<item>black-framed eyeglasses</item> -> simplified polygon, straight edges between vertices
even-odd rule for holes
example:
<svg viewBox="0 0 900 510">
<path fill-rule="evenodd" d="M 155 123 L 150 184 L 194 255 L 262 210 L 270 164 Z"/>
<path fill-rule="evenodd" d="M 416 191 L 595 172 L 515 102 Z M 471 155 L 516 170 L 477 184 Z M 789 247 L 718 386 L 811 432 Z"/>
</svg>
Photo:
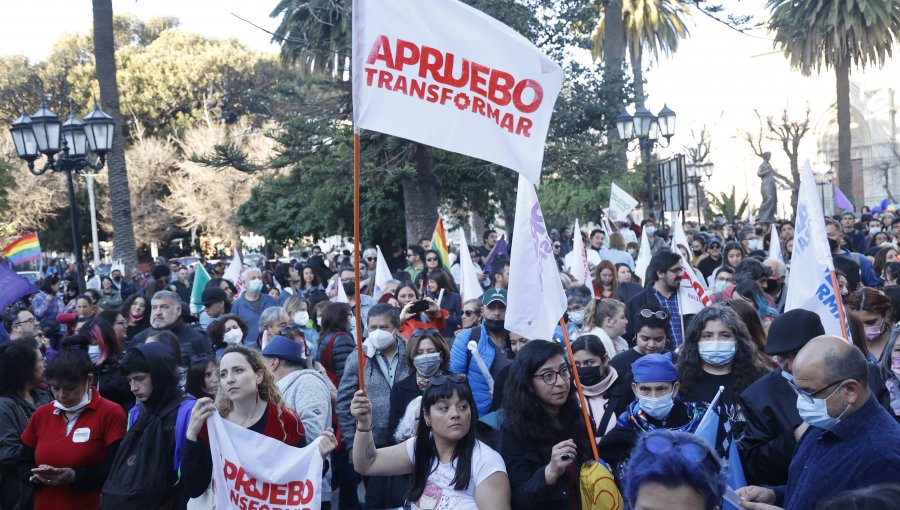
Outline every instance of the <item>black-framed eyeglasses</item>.
<svg viewBox="0 0 900 510">
<path fill-rule="evenodd" d="M 665 310 L 661 310 L 655 311 L 648 309 L 642 309 L 640 312 L 640 316 L 644 318 L 648 318 L 655 317 L 660 320 L 665 320 L 669 318 L 668 314 Z"/>
<path fill-rule="evenodd" d="M 532 376 L 535 378 L 541 378 L 546 385 L 554 385 L 560 376 L 566 381 L 571 378 L 571 370 L 568 365 L 563 365 L 556 371 L 546 371 Z"/>
<path fill-rule="evenodd" d="M 467 382 L 467 378 L 465 374 L 449 373 L 450 374 L 445 374 L 431 377 L 428 382 L 428 386 L 439 386 L 445 384 L 449 381 L 455 383 L 462 383 Z"/>
<path fill-rule="evenodd" d="M 681 266 L 677 267 L 679 268 L 670 268 L 665 271 L 678 274 L 684 272 L 684 268 Z"/>
<path fill-rule="evenodd" d="M 788 378 L 786 377 L 787 382 L 793 391 L 800 397 L 809 404 L 814 404 L 815 398 L 813 396 L 835 385 L 843 383 L 846 379 L 837 380 L 819 389 L 808 392 L 797 387 L 792 377 Z M 827 399 L 837 391 L 837 389 L 828 397 L 825 398 Z"/>
<path fill-rule="evenodd" d="M 35 317 L 31 317 L 31 318 L 23 320 L 24 321 L 15 322 L 11 325 L 14 326 L 29 323 L 33 325 L 38 323 Z"/>
<path fill-rule="evenodd" d="M 678 441 L 666 435 L 660 434 L 654 434 L 647 437 L 644 443 L 644 448 L 648 451 L 654 454 L 659 455 L 665 454 L 673 450 L 687 460 L 696 463 L 702 462 L 708 459 L 715 465 L 717 471 L 721 469 L 721 462 L 714 456 L 712 451 L 704 445 L 693 441 Z"/>
<path fill-rule="evenodd" d="M 436 258 L 430 257 L 432 258 L 426 258 L 426 262 L 436 262 L 439 260 Z"/>
<path fill-rule="evenodd" d="M 468 317 L 478 315 L 478 312 L 474 310 L 463 310 L 462 313 L 463 316 Z"/>
<path fill-rule="evenodd" d="M 375 261 L 376 259 L 376 257 L 365 257 L 365 260 L 368 261 Z"/>
</svg>

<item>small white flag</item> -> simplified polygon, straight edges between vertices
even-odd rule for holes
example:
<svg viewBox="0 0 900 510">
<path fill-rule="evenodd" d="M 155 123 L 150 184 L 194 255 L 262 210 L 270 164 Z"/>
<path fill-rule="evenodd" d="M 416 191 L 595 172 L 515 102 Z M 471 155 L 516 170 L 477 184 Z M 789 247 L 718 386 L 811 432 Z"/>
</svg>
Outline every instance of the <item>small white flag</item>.
<svg viewBox="0 0 900 510">
<path fill-rule="evenodd" d="M 460 292 L 463 302 L 483 296 L 483 289 L 477 277 L 475 265 L 472 261 L 468 245 L 465 236 L 464 230 L 460 228 L 459 235 L 460 240 L 459 251 L 459 262 L 460 268 L 459 273 L 460 283 Z"/>
<path fill-rule="evenodd" d="M 814 312 L 820 317 L 826 334 L 847 338 L 845 323 L 842 327 L 842 318 L 846 316 L 840 294 L 835 291 L 832 277 L 834 273 L 833 260 L 827 239 L 823 213 L 811 165 L 807 160 L 802 174 L 796 216 L 791 270 L 788 279 L 788 287 L 785 305 L 785 312 L 799 308 Z"/>
<path fill-rule="evenodd" d="M 671 247 L 673 252 L 680 255 L 684 269 L 683 275 L 678 293 L 679 303 L 679 310 L 682 316 L 686 315 L 695 314 L 711 304 L 711 300 L 706 294 L 704 288 L 690 264 L 679 249 L 679 245 L 684 247 L 690 254 L 690 246 L 681 223 L 676 217 L 673 222 L 674 228 Z"/>
<path fill-rule="evenodd" d="M 237 249 L 233 249 L 233 257 L 223 274 L 223 278 L 234 284 L 237 289 L 239 294 L 241 293 L 243 286 L 242 273 L 243 269 L 243 265 L 239 256 Z"/>
<path fill-rule="evenodd" d="M 612 221 L 624 221 L 626 217 L 635 207 L 638 203 L 638 201 L 616 184 L 612 182 L 610 194 L 609 216 Z"/>
<path fill-rule="evenodd" d="M 392 280 L 392 275 L 380 247 L 376 245 L 377 257 L 375 276 L 374 298 L 377 300 L 385 290 L 388 281 Z"/>
<path fill-rule="evenodd" d="M 333 302 L 340 303 L 349 303 L 348 297 L 344 289 L 344 287 L 339 274 L 336 274 L 334 278 L 334 285 L 336 289 L 336 296 L 332 300 Z"/>
<path fill-rule="evenodd" d="M 511 253 L 507 311 L 505 319 L 506 329 L 530 339 L 550 340 L 556 327 L 567 308 L 567 302 L 544 219 L 534 186 L 520 173 Z"/>
<path fill-rule="evenodd" d="M 591 280 L 589 264 L 588 264 L 586 251 L 578 219 L 576 217 L 573 234 L 573 248 L 572 265 L 570 272 L 578 284 L 588 284 Z"/>
<path fill-rule="evenodd" d="M 783 258 L 780 244 L 780 240 L 777 232 L 777 228 L 775 223 L 771 224 L 770 241 L 770 245 L 768 259 L 777 260 L 783 262 Z"/>
<path fill-rule="evenodd" d="M 646 273 L 649 267 L 652 256 L 651 249 L 646 229 L 642 229 L 641 241 L 637 259 L 635 265 L 635 273 L 641 280 L 642 284 L 646 283 Z"/>
</svg>

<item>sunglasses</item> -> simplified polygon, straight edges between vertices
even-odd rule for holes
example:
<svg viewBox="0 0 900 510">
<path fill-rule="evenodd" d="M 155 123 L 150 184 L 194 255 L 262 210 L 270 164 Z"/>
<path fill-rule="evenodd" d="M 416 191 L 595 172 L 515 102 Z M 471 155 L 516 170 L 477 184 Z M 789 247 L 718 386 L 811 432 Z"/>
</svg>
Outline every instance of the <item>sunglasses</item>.
<svg viewBox="0 0 900 510">
<path fill-rule="evenodd" d="M 556 244 L 552 246 L 555 249 L 560 249 L 562 245 Z"/>
<path fill-rule="evenodd" d="M 462 383 L 467 382 L 467 378 L 465 374 L 450 373 L 448 374 L 431 377 L 428 382 L 427 387 L 434 386 L 439 386 L 447 383 L 448 381 L 454 383 Z"/>
<path fill-rule="evenodd" d="M 721 469 L 721 463 L 713 456 L 713 452 L 704 445 L 692 441 L 680 442 L 664 435 L 650 435 L 644 443 L 644 448 L 648 451 L 654 454 L 659 455 L 667 453 L 673 450 L 685 459 L 694 463 L 698 463 L 706 461 L 710 462 L 715 466 L 717 471 Z"/>
<path fill-rule="evenodd" d="M 463 310 L 462 313 L 463 316 L 467 317 L 474 316 L 478 314 L 479 313 L 473 310 Z"/>
<path fill-rule="evenodd" d="M 426 258 L 426 262 L 437 262 L 438 260 L 437 258 L 429 257 L 431 258 Z"/>
<path fill-rule="evenodd" d="M 375 261 L 376 259 L 376 257 L 365 257 L 365 260 L 368 261 Z"/>
<path fill-rule="evenodd" d="M 665 310 L 654 311 L 647 309 L 642 309 L 640 312 L 641 317 L 646 318 L 655 317 L 660 320 L 664 320 L 668 319 L 668 314 Z"/>
</svg>

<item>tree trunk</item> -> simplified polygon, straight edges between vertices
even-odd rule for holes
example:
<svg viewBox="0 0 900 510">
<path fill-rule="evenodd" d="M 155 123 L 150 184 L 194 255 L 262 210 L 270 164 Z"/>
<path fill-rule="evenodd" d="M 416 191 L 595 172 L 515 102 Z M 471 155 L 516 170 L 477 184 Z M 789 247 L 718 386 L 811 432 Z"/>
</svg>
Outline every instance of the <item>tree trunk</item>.
<svg viewBox="0 0 900 510">
<path fill-rule="evenodd" d="M 438 218 L 437 207 L 437 182 L 433 172 L 433 164 L 432 147 L 421 144 L 416 144 L 415 152 L 416 174 L 413 178 L 405 182 L 403 187 L 406 221 L 406 228 L 407 244 L 416 244 L 422 238 L 431 238 Z"/>
<path fill-rule="evenodd" d="M 605 7 L 605 23 L 603 37 L 603 63 L 607 69 L 621 70 L 624 66 L 626 40 L 622 15 L 622 0 L 607 0 Z M 627 169 L 628 164 L 627 155 L 627 142 L 618 143 L 619 137 L 617 128 L 614 124 L 607 132 L 607 138 L 610 142 L 610 146 L 614 148 L 616 161 L 623 170 Z"/>
<path fill-rule="evenodd" d="M 837 117 L 838 123 L 838 185 L 843 193 L 848 196 L 850 201 L 856 204 L 859 197 L 853 196 L 853 179 L 851 161 L 851 141 L 850 94 L 849 74 L 850 70 L 850 58 L 843 58 L 836 66 Z"/>
<path fill-rule="evenodd" d="M 112 0 L 92 0 L 93 8 L 93 36 L 97 78 L 100 90 L 101 108 L 115 120 L 115 131 L 112 148 L 107 157 L 108 181 L 114 245 L 113 258 L 121 260 L 126 273 L 131 271 L 137 264 L 136 250 L 133 231 L 131 203 L 124 150 L 122 119 L 119 103 L 119 94 L 117 86 L 112 4 Z"/>
</svg>

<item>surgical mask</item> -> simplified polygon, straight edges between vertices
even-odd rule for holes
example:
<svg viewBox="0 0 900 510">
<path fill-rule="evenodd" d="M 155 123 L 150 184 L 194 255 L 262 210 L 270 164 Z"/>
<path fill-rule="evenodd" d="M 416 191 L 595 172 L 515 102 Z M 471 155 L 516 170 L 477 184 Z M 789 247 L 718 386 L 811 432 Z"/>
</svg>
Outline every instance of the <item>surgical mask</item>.
<svg viewBox="0 0 900 510">
<path fill-rule="evenodd" d="M 645 230 L 648 236 L 654 236 L 656 233 L 657 229 L 654 227 L 647 227 L 643 230 Z"/>
<path fill-rule="evenodd" d="M 299 311 L 294 313 L 292 319 L 294 323 L 301 326 L 305 326 L 309 319 L 309 315 L 307 311 Z"/>
<path fill-rule="evenodd" d="M 249 282 L 248 287 L 248 291 L 255 294 L 259 294 L 263 287 L 263 283 L 261 279 L 257 279 Z"/>
<path fill-rule="evenodd" d="M 715 283 L 715 288 L 716 292 L 724 292 L 724 290 L 729 286 L 730 282 L 726 280 L 716 280 Z"/>
<path fill-rule="evenodd" d="M 651 417 L 658 420 L 662 420 L 668 416 L 674 406 L 673 394 L 669 392 L 669 394 L 654 398 L 648 397 L 638 397 L 640 408 Z"/>
<path fill-rule="evenodd" d="M 504 320 L 490 319 L 484 319 L 483 323 L 488 332 L 499 334 L 505 332 L 505 324 Z"/>
<path fill-rule="evenodd" d="M 316 322 L 317 325 L 321 328 L 323 320 L 324 319 L 320 316 L 321 317 L 317 317 Z"/>
<path fill-rule="evenodd" d="M 583 325 L 585 316 L 585 309 L 574 311 L 569 311 L 568 316 L 571 321 L 579 327 Z"/>
<path fill-rule="evenodd" d="M 634 248 L 628 248 L 626 250 L 629 255 L 635 255 L 636 251 Z"/>
<path fill-rule="evenodd" d="M 876 227 L 871 227 L 869 230 L 870 235 L 876 234 L 881 232 L 882 231 L 882 227 L 878 226 Z"/>
<path fill-rule="evenodd" d="M 758 239 L 748 240 L 748 248 L 751 250 L 755 250 L 760 249 L 760 244 Z"/>
<path fill-rule="evenodd" d="M 369 333 L 368 339 L 372 346 L 376 348 L 377 350 L 382 351 L 394 344 L 395 340 L 394 333 L 391 331 L 382 330 L 374 330 Z"/>
<path fill-rule="evenodd" d="M 798 395 L 797 400 L 797 407 L 800 417 L 809 425 L 828 430 L 837 424 L 850 406 L 849 404 L 837 418 L 832 417 L 828 414 L 827 405 L 827 400 L 836 393 L 843 385 L 837 387 L 828 397 L 821 399 L 813 399 L 813 403 L 809 403 L 806 399 Z"/>
<path fill-rule="evenodd" d="M 91 389 L 87 388 L 85 394 L 82 398 L 79 403 L 71 407 L 66 407 L 61 404 L 57 401 L 54 401 L 54 407 L 59 410 L 68 413 L 78 412 L 84 408 L 90 403 L 91 399 Z"/>
<path fill-rule="evenodd" d="M 580 382 L 585 386 L 592 386 L 598 384 L 602 379 L 601 366 L 591 366 L 589 367 L 578 367 L 577 370 Z"/>
<path fill-rule="evenodd" d="M 441 364 L 441 354 L 436 352 L 432 353 L 424 354 L 414 357 L 413 362 L 417 372 L 426 377 L 431 377 L 437 372 Z"/>
<path fill-rule="evenodd" d="M 896 355 L 891 357 L 891 369 L 896 377 L 900 378 L 900 355 Z"/>
<path fill-rule="evenodd" d="M 882 323 L 881 325 L 873 326 L 867 326 L 864 328 L 866 337 L 868 341 L 874 341 L 879 338 L 882 334 L 884 330 L 884 324 Z"/>
<path fill-rule="evenodd" d="M 92 363 L 96 363 L 96 362 L 100 356 L 100 349 L 99 345 L 90 345 L 88 348 L 88 354 L 90 358 Z"/>
<path fill-rule="evenodd" d="M 734 359 L 736 351 L 736 342 L 731 340 L 725 340 L 721 341 L 703 341 L 699 342 L 699 352 L 700 356 L 703 360 L 711 365 L 718 366 L 722 366 L 728 364 Z"/>
<path fill-rule="evenodd" d="M 238 329 L 233 329 L 225 333 L 223 339 L 226 344 L 231 345 L 236 345 L 240 343 L 243 337 L 243 333 L 241 329 L 237 328 Z"/>
</svg>

